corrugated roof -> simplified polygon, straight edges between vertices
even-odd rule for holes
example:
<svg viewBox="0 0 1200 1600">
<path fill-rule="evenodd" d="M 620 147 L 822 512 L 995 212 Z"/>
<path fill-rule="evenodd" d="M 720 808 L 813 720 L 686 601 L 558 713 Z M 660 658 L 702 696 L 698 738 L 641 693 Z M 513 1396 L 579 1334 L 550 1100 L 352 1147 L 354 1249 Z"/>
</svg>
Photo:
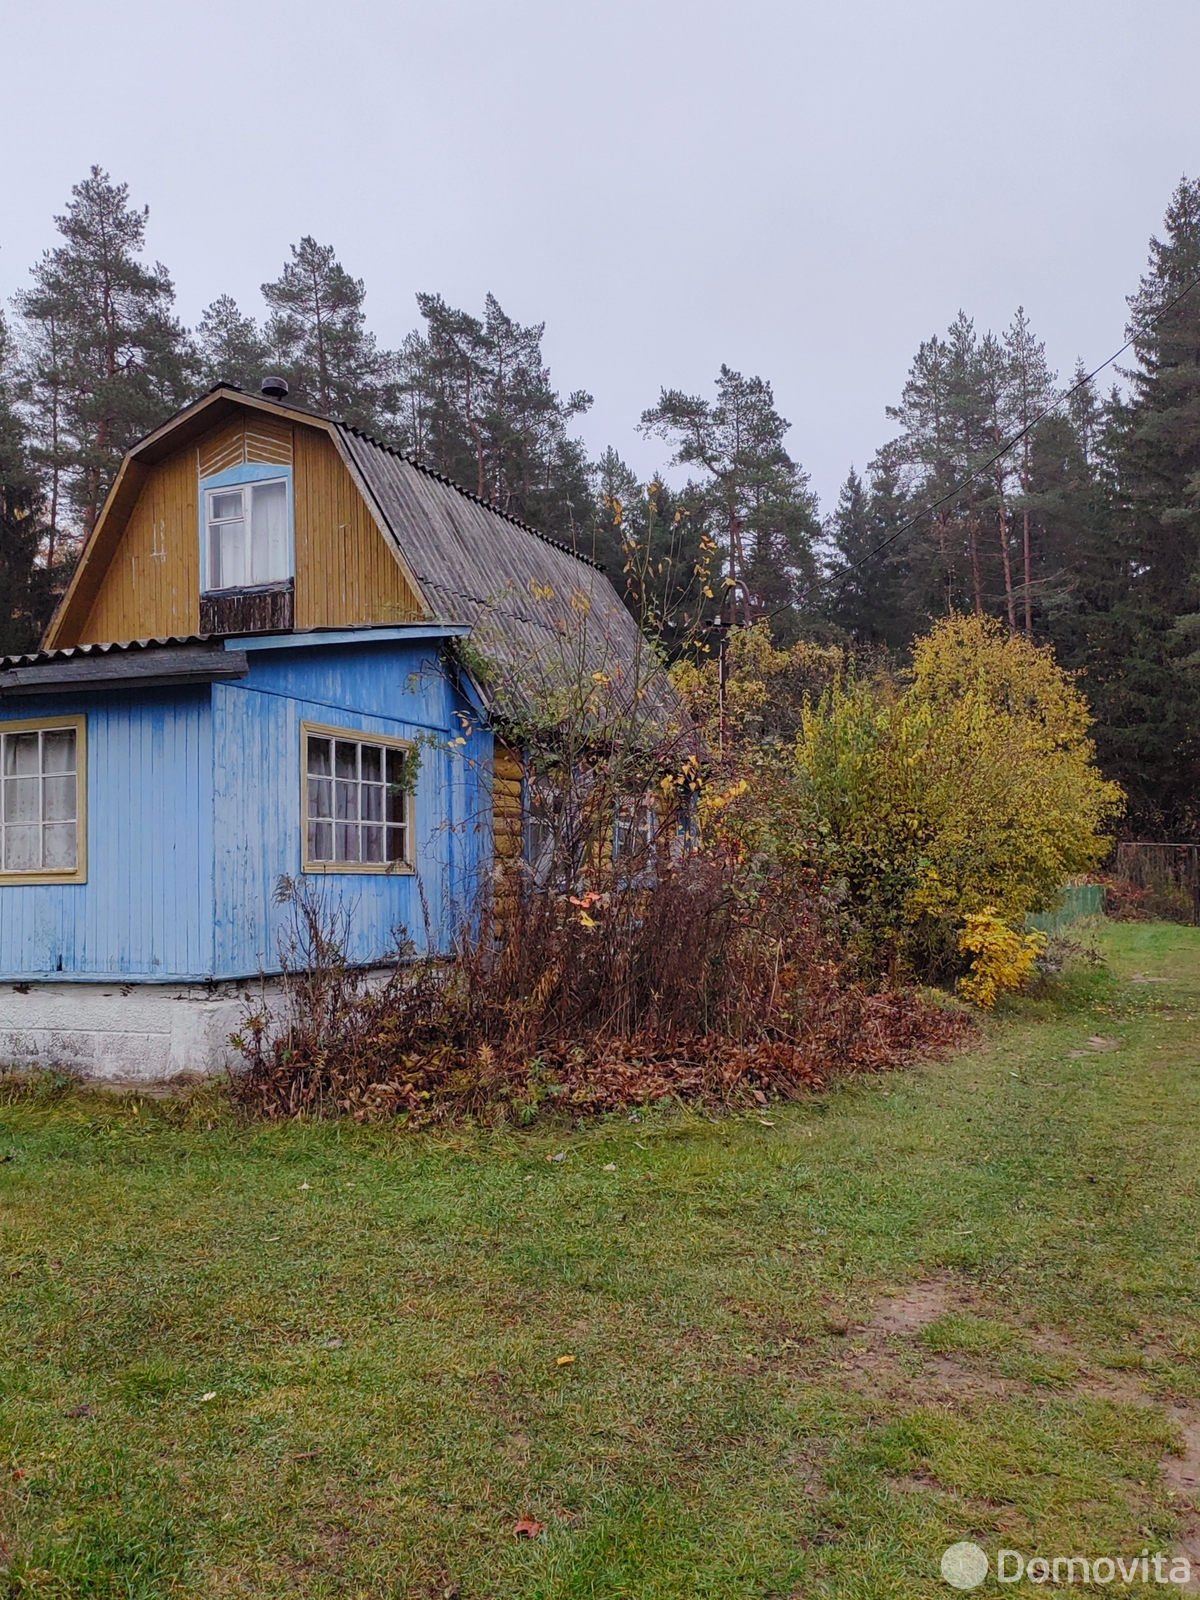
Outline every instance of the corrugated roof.
<svg viewBox="0 0 1200 1600">
<path fill-rule="evenodd" d="M 208 635 L 187 635 L 118 642 L 98 642 L 0 657 L 0 666 L 14 668 L 25 665 L 40 665 L 83 656 L 143 651 L 162 648 L 205 645 L 211 642 Z"/>
<path fill-rule="evenodd" d="M 536 711 L 539 701 L 598 679 L 610 680 L 613 693 L 600 696 L 629 704 L 639 690 L 645 706 L 663 714 L 675 704 L 666 678 L 656 670 L 652 649 L 600 566 L 362 432 L 339 424 L 339 436 L 427 598 L 442 620 L 470 625 L 474 645 L 498 667 L 498 685 Z"/>
</svg>

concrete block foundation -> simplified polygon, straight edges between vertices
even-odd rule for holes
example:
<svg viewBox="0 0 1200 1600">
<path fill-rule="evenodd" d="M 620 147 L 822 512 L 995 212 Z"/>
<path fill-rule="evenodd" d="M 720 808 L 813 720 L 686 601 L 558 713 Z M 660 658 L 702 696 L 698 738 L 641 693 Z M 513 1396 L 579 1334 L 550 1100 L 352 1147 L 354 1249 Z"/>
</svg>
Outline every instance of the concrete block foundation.
<svg viewBox="0 0 1200 1600">
<path fill-rule="evenodd" d="M 231 1068 L 236 1058 L 228 1040 L 246 1018 L 247 1002 L 256 1000 L 272 985 L 255 982 L 202 985 L 36 982 L 0 985 L 0 1068 L 65 1068 L 85 1078 L 113 1081 L 156 1082 L 184 1074 L 205 1076 Z"/>
</svg>

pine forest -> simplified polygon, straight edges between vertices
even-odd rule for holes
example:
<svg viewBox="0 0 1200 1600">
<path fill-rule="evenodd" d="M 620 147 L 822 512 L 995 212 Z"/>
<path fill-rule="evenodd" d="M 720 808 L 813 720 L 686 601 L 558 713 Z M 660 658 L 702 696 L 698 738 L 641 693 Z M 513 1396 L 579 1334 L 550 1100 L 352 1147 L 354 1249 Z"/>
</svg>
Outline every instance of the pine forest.
<svg viewBox="0 0 1200 1600">
<path fill-rule="evenodd" d="M 804 640 L 853 652 L 864 669 L 908 670 L 912 639 L 955 613 L 994 617 L 1008 633 L 1050 646 L 1088 698 L 1101 767 L 1129 796 L 1122 829 L 1134 838 L 1193 839 L 1200 819 L 1200 179 L 1180 182 L 1129 303 L 1127 363 L 1099 380 L 1051 370 L 1039 335 L 1019 306 L 1005 328 L 981 330 L 965 310 L 922 343 L 879 431 L 885 441 L 824 513 L 792 448 L 768 378 L 721 366 L 704 396 L 664 385 L 633 424 L 662 447 L 662 474 L 644 483 L 612 447 L 593 461 L 572 425 L 593 403 L 588 392 L 559 393 L 543 354 L 543 324 L 518 324 L 489 293 L 474 310 L 455 308 L 433 291 L 416 294 L 416 326 L 396 350 L 382 348 L 367 326 L 364 283 L 342 265 L 333 246 L 302 237 L 263 294 L 261 321 L 220 293 L 191 330 L 178 318 L 171 272 L 146 256 L 148 212 L 101 168 L 92 168 L 55 221 L 57 236 L 0 319 L 0 653 L 35 649 L 128 447 L 219 381 L 257 392 L 266 373 L 286 378 L 292 403 L 358 427 L 605 566 L 642 624 L 673 657 L 713 626 L 765 626 L 780 647 Z"/>
</svg>

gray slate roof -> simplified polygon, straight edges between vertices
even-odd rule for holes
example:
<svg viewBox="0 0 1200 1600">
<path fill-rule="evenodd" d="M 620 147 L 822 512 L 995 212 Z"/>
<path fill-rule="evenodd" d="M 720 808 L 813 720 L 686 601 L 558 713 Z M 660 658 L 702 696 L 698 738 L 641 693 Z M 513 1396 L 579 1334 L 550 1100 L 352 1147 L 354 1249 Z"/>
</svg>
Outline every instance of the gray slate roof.
<svg viewBox="0 0 1200 1600">
<path fill-rule="evenodd" d="M 347 451 L 439 620 L 470 625 L 474 648 L 495 667 L 494 676 L 484 687 L 499 711 L 547 711 L 576 685 L 610 680 L 596 688 L 597 698 L 627 707 L 640 689 L 644 708 L 658 720 L 676 711 L 676 700 L 665 677 L 656 670 L 652 650 L 603 570 L 594 562 L 493 507 L 450 481 L 348 426 L 338 430 Z"/>
</svg>

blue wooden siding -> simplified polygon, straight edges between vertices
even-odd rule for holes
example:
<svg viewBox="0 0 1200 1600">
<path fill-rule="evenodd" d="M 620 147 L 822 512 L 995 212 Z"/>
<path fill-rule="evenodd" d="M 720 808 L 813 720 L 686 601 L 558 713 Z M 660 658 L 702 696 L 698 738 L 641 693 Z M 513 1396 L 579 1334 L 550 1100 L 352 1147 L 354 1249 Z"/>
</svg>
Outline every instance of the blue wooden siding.
<svg viewBox="0 0 1200 1600">
<path fill-rule="evenodd" d="M 88 881 L 84 884 L 0 886 L 0 978 L 15 979 L 46 976 L 183 978 L 208 976 L 213 964 L 212 903 L 211 708 L 208 688 L 103 695 L 99 693 L 4 699 L 0 720 L 78 713 L 87 716 Z"/>
<path fill-rule="evenodd" d="M 249 977 L 278 970 L 280 942 L 292 914 L 274 903 L 279 878 L 301 876 L 301 721 L 309 721 L 413 740 L 420 750 L 414 809 L 415 874 L 322 874 L 303 877 L 329 907 L 349 915 L 352 960 L 382 960 L 402 928 L 418 949 L 447 950 L 490 862 L 490 801 L 483 771 L 492 754 L 491 734 L 459 720 L 465 706 L 441 666 L 436 640 L 250 650 L 249 677 L 208 687 L 4 700 L 0 720 L 79 712 L 88 718 L 88 881 L 81 885 L 0 885 L 0 979 L 124 977 L 134 981 Z"/>
<path fill-rule="evenodd" d="M 436 642 L 363 644 L 250 651 L 250 677 L 213 688 L 214 745 L 215 977 L 237 977 L 278 970 L 280 945 L 291 924 L 292 912 L 274 903 L 280 877 L 301 877 L 301 724 L 304 720 L 412 740 L 420 751 L 414 800 L 414 874 L 308 874 L 302 881 L 329 911 L 347 917 L 351 960 L 382 960 L 402 934 L 420 950 L 448 950 L 463 907 L 477 891 L 481 863 L 487 858 L 490 811 L 480 766 L 491 754 L 491 736 L 472 728 L 463 747 L 452 742 L 463 735 L 458 698 L 442 667 Z"/>
</svg>

